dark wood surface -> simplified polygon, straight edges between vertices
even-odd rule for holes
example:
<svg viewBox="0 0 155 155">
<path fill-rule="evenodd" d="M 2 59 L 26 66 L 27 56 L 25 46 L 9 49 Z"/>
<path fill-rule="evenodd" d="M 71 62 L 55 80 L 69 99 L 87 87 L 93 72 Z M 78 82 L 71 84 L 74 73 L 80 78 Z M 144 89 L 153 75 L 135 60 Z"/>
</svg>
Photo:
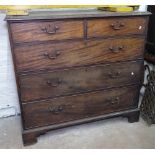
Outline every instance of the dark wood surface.
<svg viewBox="0 0 155 155">
<path fill-rule="evenodd" d="M 69 126 L 98 120 L 113 117 L 120 116 L 127 117 L 129 122 L 136 122 L 139 118 L 139 110 L 137 109 L 139 97 L 139 91 L 143 81 L 144 71 L 143 53 L 145 40 L 147 29 L 148 16 L 150 13 L 139 12 L 125 13 L 112 13 L 93 10 L 87 11 L 70 11 L 42 12 L 38 13 L 32 12 L 27 16 L 7 16 L 6 19 L 8 22 L 11 45 L 15 68 L 20 103 L 23 121 L 23 140 L 24 144 L 30 144 L 36 142 L 38 136 L 51 130 Z"/>
<path fill-rule="evenodd" d="M 139 38 L 125 37 L 127 38 L 107 39 L 96 40 L 77 41 L 73 41 L 57 43 L 51 43 L 35 45 L 30 45 L 20 46 L 14 47 L 14 52 L 16 60 L 17 65 L 17 69 L 19 73 L 24 72 L 33 71 L 48 70 L 62 68 L 78 66 L 83 65 L 87 65 L 99 63 L 107 63 L 121 61 L 138 59 L 139 58 L 143 58 L 144 44 L 144 38 Z"/>
<path fill-rule="evenodd" d="M 62 123 L 58 124 L 55 124 L 41 127 L 25 130 L 23 130 L 22 139 L 23 137 L 23 142 L 25 146 L 35 144 L 37 141 L 37 137 L 44 134 L 49 131 L 59 129 L 76 125 L 79 125 L 85 123 L 90 123 L 94 121 L 100 121 L 100 120 L 112 118 L 117 117 L 125 117 L 127 118 L 129 123 L 139 122 L 139 116 L 140 112 L 138 108 L 132 108 L 130 109 L 117 112 L 110 113 L 98 116 L 86 118 L 76 120 Z"/>
<path fill-rule="evenodd" d="M 56 19 L 54 20 L 62 19 L 66 19 L 87 18 L 102 18 L 113 17 L 117 17 L 124 16 L 122 17 L 135 16 L 147 16 L 151 14 L 148 12 L 135 12 L 137 11 L 129 12 L 122 12 L 124 13 L 116 12 L 112 12 L 104 11 L 93 9 L 84 9 L 78 10 L 80 9 L 74 10 L 63 10 L 57 9 L 59 10 L 47 11 L 29 11 L 29 15 L 21 16 L 15 16 L 7 15 L 5 19 L 5 20 L 10 21 L 17 22 L 15 21 L 32 20 L 39 20 Z"/>
<path fill-rule="evenodd" d="M 144 17 L 131 17 L 127 19 L 123 17 L 119 17 L 121 18 L 100 19 L 87 20 L 65 21 L 51 21 L 47 22 L 43 21 L 43 22 L 39 21 L 35 22 L 24 22 L 19 24 L 17 23 L 10 23 L 11 31 L 14 32 L 12 35 L 14 43 L 18 44 L 24 42 L 29 42 L 50 41 L 60 40 L 73 39 L 88 38 L 99 37 L 118 36 L 137 34 L 144 34 L 146 29 L 146 18 Z M 84 36 L 84 31 L 86 31 L 85 35 L 87 36 Z"/>
<path fill-rule="evenodd" d="M 119 35 L 124 36 L 122 35 L 135 34 L 144 34 L 146 29 L 146 18 L 142 17 L 129 17 L 127 18 L 121 17 L 119 18 L 114 18 L 104 19 L 88 20 L 87 23 L 87 30 L 88 38 L 95 37 L 112 36 Z"/>
<path fill-rule="evenodd" d="M 25 120 L 25 129 L 54 124 L 57 124 L 68 121 L 71 121 L 83 118 L 97 116 L 109 113 L 123 110 L 128 109 L 133 107 L 137 107 L 137 98 L 139 95 L 139 88 L 136 87 L 138 86 L 131 86 L 133 87 L 117 88 L 112 90 L 100 91 L 89 93 L 79 95 L 75 95 L 71 96 L 58 98 L 51 100 L 32 103 L 27 103 L 22 105 L 23 107 L 23 112 Z M 125 99 L 128 98 L 128 100 Z"/>
<path fill-rule="evenodd" d="M 76 93 L 80 93 L 100 89 L 104 89 L 110 87 L 117 87 L 122 85 L 133 84 L 141 84 L 142 79 L 143 75 L 143 61 L 130 61 L 132 62 L 116 63 L 113 66 L 112 64 L 100 65 L 86 67 L 82 67 L 70 69 L 60 70 L 53 72 L 48 72 L 40 74 L 34 74 L 22 76 L 20 78 L 21 100 L 24 102 L 36 100 L 56 97 L 60 96 L 69 95 Z"/>
<path fill-rule="evenodd" d="M 13 23 L 10 25 L 12 33 L 13 41 L 15 43 L 38 41 L 42 41 L 57 40 L 69 39 L 82 38 L 84 37 L 83 26 L 83 21 L 81 20 L 77 20 L 79 21 L 62 21 L 38 22 L 28 22 L 17 24 L 19 23 Z"/>
</svg>

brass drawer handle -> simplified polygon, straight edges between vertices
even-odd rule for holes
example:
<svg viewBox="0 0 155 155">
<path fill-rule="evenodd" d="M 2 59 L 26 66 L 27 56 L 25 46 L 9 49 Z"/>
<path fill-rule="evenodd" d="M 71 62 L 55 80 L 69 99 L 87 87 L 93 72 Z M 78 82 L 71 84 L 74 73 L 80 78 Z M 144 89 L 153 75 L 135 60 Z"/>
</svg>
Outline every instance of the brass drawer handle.
<svg viewBox="0 0 155 155">
<path fill-rule="evenodd" d="M 112 105 L 120 104 L 120 100 L 119 97 L 114 98 L 110 99 L 110 102 L 108 102 Z"/>
<path fill-rule="evenodd" d="M 122 72 L 118 71 L 114 73 L 110 72 L 108 74 L 109 77 L 113 79 L 116 78 L 120 77 L 120 73 Z"/>
<path fill-rule="evenodd" d="M 61 56 L 61 52 L 59 51 L 55 51 L 51 54 L 47 53 L 49 52 L 44 53 L 44 57 L 45 56 L 49 59 L 56 59 L 60 54 Z"/>
<path fill-rule="evenodd" d="M 57 31 L 58 29 L 59 31 L 59 27 L 55 25 L 52 27 L 53 26 L 49 24 L 47 27 L 41 28 L 42 31 L 48 34 L 55 34 Z"/>
<path fill-rule="evenodd" d="M 50 113 L 57 114 L 61 113 L 64 109 L 63 108 L 62 106 L 54 107 L 51 106 L 48 108 Z"/>
<path fill-rule="evenodd" d="M 116 21 L 116 22 L 110 25 L 114 30 L 120 30 L 123 26 L 124 28 L 125 24 L 118 21 Z"/>
<path fill-rule="evenodd" d="M 56 79 L 52 80 L 47 80 L 46 82 L 48 86 L 57 87 L 62 83 L 62 80 L 60 79 Z"/>
<path fill-rule="evenodd" d="M 117 53 L 124 50 L 125 48 L 125 46 L 121 46 L 123 45 L 116 47 L 111 47 L 113 46 L 109 47 L 109 50 L 113 52 L 113 53 Z"/>
</svg>

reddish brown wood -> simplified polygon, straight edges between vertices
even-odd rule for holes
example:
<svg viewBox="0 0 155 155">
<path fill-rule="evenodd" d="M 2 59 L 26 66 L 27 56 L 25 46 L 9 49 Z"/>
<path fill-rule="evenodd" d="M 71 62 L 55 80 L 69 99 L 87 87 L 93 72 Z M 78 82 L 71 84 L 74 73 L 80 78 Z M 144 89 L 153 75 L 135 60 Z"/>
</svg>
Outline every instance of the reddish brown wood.
<svg viewBox="0 0 155 155">
<path fill-rule="evenodd" d="M 25 129 L 53 124 L 57 124 L 68 121 L 71 121 L 83 118 L 91 117 L 95 116 L 123 110 L 128 109 L 137 105 L 137 98 L 139 95 L 139 88 L 135 87 L 119 88 L 111 90 L 105 91 L 100 91 L 89 93 L 79 95 L 75 95 L 66 97 L 57 98 L 52 100 L 36 102 L 34 103 L 29 103 L 23 104 L 23 112 L 25 120 Z M 125 99 L 128 98 L 128 100 Z"/>
<path fill-rule="evenodd" d="M 24 145 L 36 144 L 35 143 L 37 142 L 37 138 L 38 134 L 34 132 L 30 133 L 26 134 L 28 133 L 23 133 L 22 136 L 23 141 Z M 39 135 L 40 135 L 40 134 L 39 133 Z"/>
<path fill-rule="evenodd" d="M 143 67 L 143 61 L 134 61 L 132 62 L 117 63 L 114 65 L 110 64 L 106 65 L 99 65 L 87 67 L 74 68 L 70 69 L 61 70 L 53 72 L 49 72 L 40 74 L 36 74 L 21 76 L 20 79 L 21 96 L 21 100 L 25 102 L 34 100 L 43 99 L 51 97 L 55 97 L 74 94 L 74 93 L 78 93 L 96 90 L 97 89 L 104 89 L 110 87 L 117 87 L 121 85 L 134 84 L 136 83 L 140 85 L 143 73 L 142 69 Z"/>
<path fill-rule="evenodd" d="M 9 32 L 15 68 L 20 103 L 23 120 L 23 141 L 25 145 L 37 142 L 37 137 L 42 134 L 48 131 L 78 124 L 119 116 L 127 117 L 129 122 L 133 122 L 138 121 L 139 116 L 138 103 L 139 90 L 143 81 L 143 52 L 145 36 L 147 31 L 148 13 L 133 12 L 131 13 L 113 13 L 98 11 L 82 11 L 68 12 L 63 12 L 33 13 L 28 16 L 11 16 L 7 17 L 9 28 Z"/>
<path fill-rule="evenodd" d="M 65 42 L 54 44 L 54 43 L 26 46 L 19 46 L 14 48 L 15 58 L 16 56 L 17 68 L 18 72 L 31 71 L 37 71 L 47 69 L 54 69 L 70 67 L 76 66 L 93 64 L 100 63 L 107 63 L 112 62 L 138 59 L 143 57 L 144 39 L 145 38 L 133 38 L 129 37 L 131 38 L 127 38 L 100 40 L 77 41 L 75 42 Z"/>
<path fill-rule="evenodd" d="M 86 118 L 76 120 L 62 123 L 58 124 L 55 124 L 41 127 L 25 130 L 23 130 L 23 135 L 26 135 L 24 136 L 23 137 L 23 141 L 24 145 L 27 145 L 34 144 L 35 141 L 36 143 L 36 138 L 39 136 L 44 134 L 49 131 L 59 129 L 66 127 L 73 126 L 73 125 L 77 125 L 85 123 L 89 123 L 93 121 L 97 121 L 105 119 L 107 119 L 115 117 L 127 117 L 137 115 L 135 114 L 139 115 L 139 109 L 137 108 L 131 108 L 133 109 L 125 110 L 117 112 L 110 113 L 98 116 Z M 30 138 L 31 136 L 31 139 L 28 139 L 28 137 Z"/>
<path fill-rule="evenodd" d="M 119 35 L 121 36 L 129 34 L 144 34 L 146 30 L 146 18 L 144 17 L 133 17 L 125 18 L 121 17 L 119 18 L 114 18 L 116 19 L 111 18 L 107 19 L 100 19 L 90 20 L 86 21 L 88 22 L 87 26 L 88 32 L 88 38 L 95 37 L 112 36 Z"/>
<path fill-rule="evenodd" d="M 68 39 L 79 38 L 83 38 L 83 21 L 81 20 L 77 20 L 79 21 L 56 21 L 44 22 L 32 22 L 18 23 L 14 23 L 10 24 L 12 33 L 13 41 L 15 43 L 27 42 L 38 41 L 42 41 L 57 40 Z"/>
</svg>

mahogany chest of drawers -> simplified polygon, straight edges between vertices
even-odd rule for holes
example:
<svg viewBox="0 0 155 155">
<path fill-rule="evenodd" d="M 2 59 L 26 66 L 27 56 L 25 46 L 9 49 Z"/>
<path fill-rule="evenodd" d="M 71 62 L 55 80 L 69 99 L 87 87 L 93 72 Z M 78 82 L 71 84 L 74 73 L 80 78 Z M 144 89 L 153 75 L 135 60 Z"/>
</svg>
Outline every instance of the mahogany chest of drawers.
<svg viewBox="0 0 155 155">
<path fill-rule="evenodd" d="M 22 117 L 23 129 L 23 141 L 25 145 L 33 143 L 37 141 L 37 136 L 45 133 L 48 131 L 73 125 L 84 123 L 117 116 L 127 117 L 129 122 L 136 122 L 139 118 L 138 102 L 140 89 L 143 82 L 144 67 L 143 56 L 149 12 L 118 13 L 106 12 L 94 10 L 81 11 L 61 11 L 39 12 L 30 12 L 29 16 L 7 16 L 6 19 L 8 24 L 10 39 L 15 70 Z"/>
</svg>

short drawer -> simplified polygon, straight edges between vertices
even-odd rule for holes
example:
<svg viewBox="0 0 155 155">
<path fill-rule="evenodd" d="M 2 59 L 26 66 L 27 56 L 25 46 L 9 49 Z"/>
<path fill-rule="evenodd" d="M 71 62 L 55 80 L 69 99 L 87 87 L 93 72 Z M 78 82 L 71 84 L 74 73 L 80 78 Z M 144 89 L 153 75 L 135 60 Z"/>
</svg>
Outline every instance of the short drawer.
<svg viewBox="0 0 155 155">
<path fill-rule="evenodd" d="M 119 38 L 121 39 L 93 40 L 85 41 L 67 42 L 52 44 L 44 44 L 28 46 L 19 46 L 14 48 L 14 53 L 16 61 L 16 67 L 18 72 L 36 71 L 43 70 L 48 70 L 69 67 L 76 66 L 93 64 L 102 63 L 117 62 L 115 61 L 135 60 L 143 57 L 144 45 L 144 38 Z"/>
<path fill-rule="evenodd" d="M 102 89 L 110 87 L 115 87 L 127 84 L 131 84 L 140 83 L 142 79 L 143 75 L 143 61 L 129 61 L 131 62 L 118 63 L 103 65 L 98 65 L 86 67 L 80 67 L 69 69 L 55 71 L 38 74 L 35 73 L 30 75 L 24 75 L 20 76 L 20 81 L 21 99 L 23 102 L 36 100 L 41 99 L 52 98 L 60 96 L 70 95 L 72 94 L 90 91 L 95 90 Z"/>
<path fill-rule="evenodd" d="M 75 21 L 58 21 L 40 22 L 32 22 L 16 23 L 12 23 L 10 26 L 12 34 L 13 42 L 16 43 L 27 42 L 46 41 L 61 40 L 66 39 L 83 38 L 83 21 L 81 20 L 77 20 Z"/>
<path fill-rule="evenodd" d="M 23 108 L 23 116 L 25 124 L 24 123 L 25 129 L 38 127 L 47 125 L 58 124 L 63 122 L 72 121 L 79 119 L 96 116 L 113 112 L 115 112 L 123 110 L 130 109 L 137 106 L 139 95 L 139 87 L 135 86 L 134 87 L 132 86 L 133 87 L 128 87 L 110 90 L 103 91 L 99 91 L 77 95 L 70 96 L 57 98 L 50 100 L 43 101 L 32 103 L 28 103 L 22 104 Z"/>
<path fill-rule="evenodd" d="M 145 17 L 129 17 L 127 18 L 123 17 L 120 17 L 116 18 L 100 19 L 88 20 L 87 23 L 87 30 L 88 38 L 95 37 L 101 37 L 114 36 L 118 36 L 134 34 L 144 34 L 146 30 L 147 21 Z"/>
</svg>

